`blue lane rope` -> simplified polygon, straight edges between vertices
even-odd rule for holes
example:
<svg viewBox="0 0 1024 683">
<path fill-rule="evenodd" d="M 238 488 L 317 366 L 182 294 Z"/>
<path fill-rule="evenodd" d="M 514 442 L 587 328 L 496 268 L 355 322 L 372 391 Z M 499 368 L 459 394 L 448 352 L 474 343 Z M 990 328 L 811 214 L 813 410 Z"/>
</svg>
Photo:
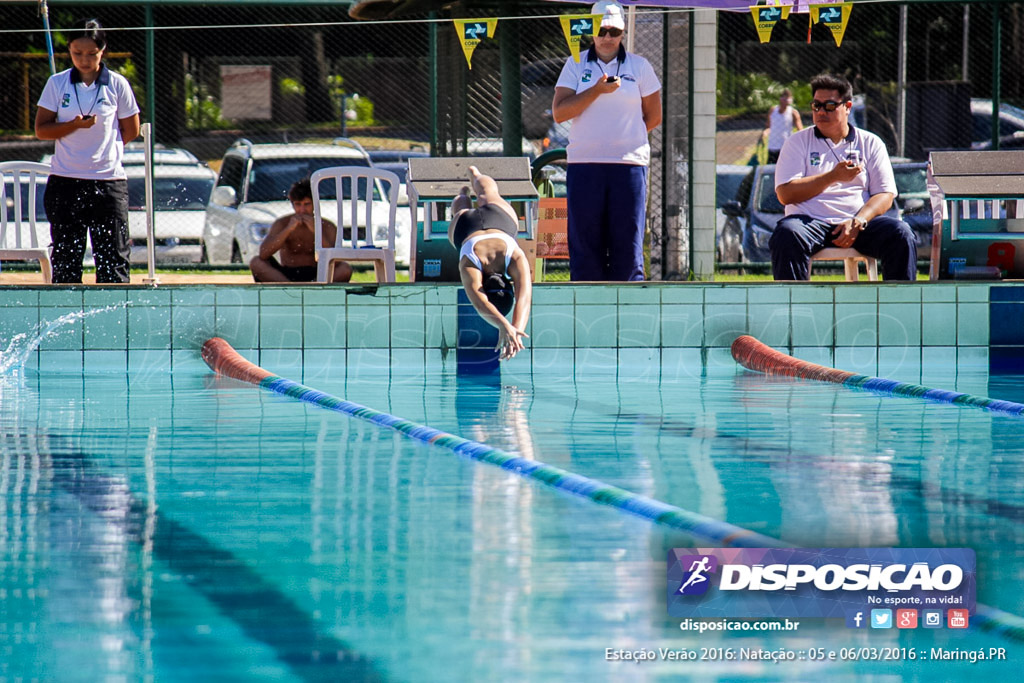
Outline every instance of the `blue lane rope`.
<svg viewBox="0 0 1024 683">
<path fill-rule="evenodd" d="M 540 462 L 526 459 L 476 441 L 470 440 L 342 399 L 270 373 L 244 359 L 224 339 L 212 338 L 204 344 L 202 354 L 205 361 L 216 372 L 257 385 L 263 389 L 355 417 L 392 429 L 424 443 L 443 447 L 462 457 L 490 464 L 557 489 L 639 516 L 662 526 L 683 531 L 697 540 L 718 544 L 722 547 L 783 547 L 780 541 L 728 523 L 708 517 L 593 479 Z"/>
<path fill-rule="evenodd" d="M 1024 413 L 1024 404 L 958 392 L 927 387 L 883 378 L 861 375 L 800 360 L 775 350 L 749 335 L 744 335 L 735 339 L 731 348 L 734 359 L 745 368 L 771 375 L 788 376 L 840 384 L 850 388 L 869 391 L 887 396 L 915 398 L 967 407 L 979 408 L 987 411 L 1019 417 Z"/>
<path fill-rule="evenodd" d="M 1024 404 L 953 391 L 933 388 L 881 378 L 861 375 L 853 375 L 845 381 L 844 385 L 852 388 L 866 390 L 891 396 L 919 398 L 935 402 L 947 403 L 967 407 L 973 407 L 1004 414 L 1019 416 L 1024 412 Z"/>
<path fill-rule="evenodd" d="M 263 389 L 387 427 L 427 444 L 441 446 L 462 457 L 490 464 L 557 489 L 630 513 L 665 527 L 680 530 L 698 540 L 708 540 L 720 547 L 794 547 L 782 541 L 696 513 L 537 461 L 527 460 L 498 449 L 345 400 L 273 374 L 242 358 L 224 339 L 214 337 L 202 346 L 202 356 L 211 369 L 226 376 L 253 384 Z M 1024 642 L 1024 618 L 977 602 L 976 612 L 972 619 L 981 629 L 1015 641 Z"/>
</svg>

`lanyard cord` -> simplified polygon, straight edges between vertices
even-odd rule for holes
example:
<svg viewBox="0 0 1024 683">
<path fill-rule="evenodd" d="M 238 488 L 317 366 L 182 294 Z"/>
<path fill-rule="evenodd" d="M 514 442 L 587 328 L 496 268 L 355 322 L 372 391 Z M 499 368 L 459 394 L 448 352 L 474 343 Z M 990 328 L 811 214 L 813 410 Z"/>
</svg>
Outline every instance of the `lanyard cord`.
<svg viewBox="0 0 1024 683">
<path fill-rule="evenodd" d="M 828 145 L 829 149 L 833 156 L 841 165 L 845 161 L 839 157 L 835 150 L 837 145 L 833 145 L 832 140 L 826 137 L 826 144 Z M 859 151 L 856 145 L 857 141 L 856 133 L 854 133 L 853 147 L 847 151 L 847 160 L 849 160 L 851 152 Z"/>
<path fill-rule="evenodd" d="M 616 59 L 617 63 L 617 67 L 615 77 L 618 78 L 622 63 L 625 60 L 620 60 Z M 608 75 L 604 68 L 603 64 L 599 57 L 597 61 L 603 73 L 606 77 Z"/>
<path fill-rule="evenodd" d="M 79 97 L 78 86 L 78 82 L 73 83 L 76 100 L 80 113 L 84 119 L 91 114 L 97 103 L 102 85 L 96 82 L 97 91 L 92 104 L 88 112 L 83 112 Z"/>
</svg>

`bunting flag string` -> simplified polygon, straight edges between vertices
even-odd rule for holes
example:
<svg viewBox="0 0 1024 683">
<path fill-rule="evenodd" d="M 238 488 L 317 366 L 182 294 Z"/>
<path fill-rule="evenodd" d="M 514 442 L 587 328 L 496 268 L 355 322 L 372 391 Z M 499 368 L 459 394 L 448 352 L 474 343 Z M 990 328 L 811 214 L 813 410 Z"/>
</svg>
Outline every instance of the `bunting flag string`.
<svg viewBox="0 0 1024 683">
<path fill-rule="evenodd" d="M 791 11 L 808 14 L 807 44 L 811 43 L 812 24 L 821 23 L 830 31 L 837 46 L 840 47 L 847 26 L 853 3 L 847 0 L 842 0 L 818 4 L 810 4 L 805 0 L 769 0 L 767 5 L 749 6 L 761 44 L 770 42 L 773 30 L 778 21 L 788 19 Z"/>
<path fill-rule="evenodd" d="M 852 8 L 852 2 L 842 2 L 833 4 L 811 5 L 811 16 L 814 22 L 824 24 L 830 31 L 837 47 L 841 46 L 842 41 Z"/>
<path fill-rule="evenodd" d="M 791 9 L 791 5 L 773 6 L 762 6 L 751 6 L 750 8 L 759 38 L 760 43 L 764 44 L 770 42 L 772 32 L 776 24 L 781 20 L 788 19 Z"/>
<path fill-rule="evenodd" d="M 472 68 L 471 59 L 473 52 L 483 39 L 493 38 L 498 20 L 497 18 L 482 18 L 480 19 L 457 19 L 453 20 L 468 66 Z"/>
<path fill-rule="evenodd" d="M 791 12 L 809 12 L 808 43 L 811 43 L 811 24 L 821 23 L 829 30 L 837 47 L 841 47 L 852 9 L 853 3 L 847 0 L 822 4 L 809 4 L 804 0 L 769 0 L 770 4 L 749 6 L 761 44 L 769 43 L 776 24 L 780 21 L 788 19 Z M 453 21 L 469 68 L 472 69 L 472 54 L 482 40 L 494 37 L 498 18 L 454 19 Z M 559 20 L 568 46 L 575 62 L 579 63 L 582 39 L 586 37 L 594 38 L 598 31 L 600 15 L 560 15 Z"/>
<path fill-rule="evenodd" d="M 594 38 L 597 34 L 601 15 L 563 15 L 559 17 L 563 32 L 575 63 L 580 63 L 580 52 L 581 38 L 586 37 Z"/>
</svg>

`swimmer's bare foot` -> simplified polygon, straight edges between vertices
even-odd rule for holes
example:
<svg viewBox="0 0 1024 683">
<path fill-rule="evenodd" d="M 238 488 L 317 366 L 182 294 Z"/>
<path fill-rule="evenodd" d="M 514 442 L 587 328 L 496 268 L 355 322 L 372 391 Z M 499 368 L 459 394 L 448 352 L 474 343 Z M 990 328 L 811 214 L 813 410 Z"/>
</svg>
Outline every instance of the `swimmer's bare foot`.
<svg viewBox="0 0 1024 683">
<path fill-rule="evenodd" d="M 469 166 L 468 169 L 470 178 L 472 182 L 473 188 L 478 197 L 483 194 L 483 187 L 480 180 L 485 177 L 481 174 L 476 166 Z"/>
</svg>

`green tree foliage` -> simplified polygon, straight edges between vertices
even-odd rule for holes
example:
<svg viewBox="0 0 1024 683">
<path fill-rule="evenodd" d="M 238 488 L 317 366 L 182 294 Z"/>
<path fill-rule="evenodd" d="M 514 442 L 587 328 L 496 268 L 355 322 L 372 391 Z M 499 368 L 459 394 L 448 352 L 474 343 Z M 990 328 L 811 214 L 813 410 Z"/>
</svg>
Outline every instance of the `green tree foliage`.
<svg viewBox="0 0 1024 683">
<path fill-rule="evenodd" d="M 204 85 L 197 83 L 192 74 L 185 74 L 185 90 L 186 128 L 195 130 L 226 129 L 233 125 L 223 117 L 220 109 Z"/>
<path fill-rule="evenodd" d="M 369 126 L 375 124 L 373 102 L 368 98 L 357 93 L 349 93 L 344 85 L 344 78 L 339 75 L 329 75 L 327 79 L 328 83 L 328 90 L 332 99 L 335 115 L 340 120 L 342 104 L 344 100 L 347 111 L 347 118 L 349 125 L 360 126 Z"/>
</svg>

